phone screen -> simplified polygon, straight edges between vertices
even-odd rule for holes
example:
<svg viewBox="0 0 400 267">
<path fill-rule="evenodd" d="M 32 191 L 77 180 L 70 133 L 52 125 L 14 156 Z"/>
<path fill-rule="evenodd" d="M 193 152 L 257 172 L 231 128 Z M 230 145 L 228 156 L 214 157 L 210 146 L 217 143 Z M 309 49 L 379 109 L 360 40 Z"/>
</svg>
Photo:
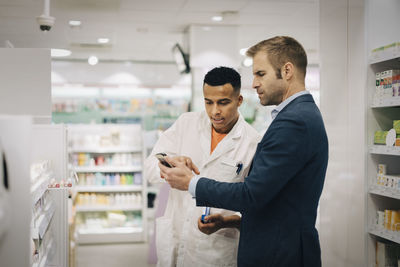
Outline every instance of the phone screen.
<svg viewBox="0 0 400 267">
<path fill-rule="evenodd" d="M 157 158 L 161 163 L 162 164 L 167 167 L 172 168 L 172 167 L 165 159 L 166 156 L 168 156 L 164 153 L 158 153 L 154 155 L 157 157 Z"/>
</svg>

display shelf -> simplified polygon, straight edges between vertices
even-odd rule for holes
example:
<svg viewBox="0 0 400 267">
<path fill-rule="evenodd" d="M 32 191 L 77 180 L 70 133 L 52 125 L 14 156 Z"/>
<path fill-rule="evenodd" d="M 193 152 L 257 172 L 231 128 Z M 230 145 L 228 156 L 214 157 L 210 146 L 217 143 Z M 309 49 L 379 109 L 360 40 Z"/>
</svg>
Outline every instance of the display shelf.
<svg viewBox="0 0 400 267">
<path fill-rule="evenodd" d="M 382 171 L 377 165 L 381 164 L 385 165 L 389 172 L 395 174 L 400 172 L 399 165 L 400 147 L 373 144 L 376 130 L 389 130 L 393 125 L 393 120 L 400 119 L 400 97 L 388 97 L 378 98 L 376 95 L 377 91 L 376 84 L 376 73 L 383 72 L 389 70 L 400 69 L 400 51 L 394 50 L 380 51 L 369 58 L 369 65 L 367 71 L 367 100 L 368 98 L 366 117 L 367 142 L 368 144 L 366 158 L 366 168 L 365 183 L 369 185 L 366 189 L 366 210 L 365 229 L 368 234 L 366 240 L 366 266 L 375 266 L 377 261 L 376 255 L 377 251 L 377 242 L 382 238 L 400 244 L 400 232 L 391 231 L 374 224 L 377 220 L 377 211 L 398 210 L 400 203 L 400 192 L 397 188 L 397 181 L 393 187 L 378 185 L 379 180 L 377 173 L 382 175 L 393 176 L 385 174 L 386 170 Z"/>
<path fill-rule="evenodd" d="M 375 226 L 370 226 L 368 232 L 373 235 L 378 236 L 387 240 L 400 244 L 400 233 L 398 232 L 392 231 L 385 229 L 381 229 Z"/>
<path fill-rule="evenodd" d="M 31 235 L 33 239 L 36 239 L 43 238 L 54 215 L 56 209 L 54 204 L 50 203 L 48 208 L 45 209 L 44 213 L 40 215 L 38 219 L 36 220 L 36 224 L 37 226 L 31 229 Z"/>
<path fill-rule="evenodd" d="M 134 172 L 141 172 L 143 167 L 139 166 L 74 166 L 73 169 L 75 172 L 79 173 L 83 172 L 88 173 L 94 172 L 113 173 Z"/>
<path fill-rule="evenodd" d="M 390 155 L 396 156 L 400 156 L 400 147 L 395 146 L 377 145 L 372 145 L 371 147 L 370 145 L 369 151 L 371 154 Z"/>
<path fill-rule="evenodd" d="M 69 150 L 69 152 L 76 153 L 90 153 L 97 154 L 124 153 L 138 153 L 142 151 L 142 147 L 128 146 L 126 147 L 106 147 L 102 148 L 96 147 L 74 147 Z"/>
<path fill-rule="evenodd" d="M 143 187 L 140 185 L 111 185 L 107 186 L 76 186 L 75 188 L 76 192 L 134 192 L 141 191 Z"/>
<path fill-rule="evenodd" d="M 32 205 L 33 207 L 36 203 L 42 196 L 48 188 L 49 182 L 49 177 L 45 176 L 43 176 L 31 187 Z"/>
<path fill-rule="evenodd" d="M 373 99 L 373 102 L 371 106 L 373 108 L 377 108 L 394 107 L 400 107 L 400 97 L 381 98 L 377 98 L 377 97 Z"/>
<path fill-rule="evenodd" d="M 77 240 L 76 238 L 78 244 L 110 243 L 114 243 L 116 242 L 120 243 L 137 242 L 143 241 L 144 237 L 144 232 L 143 228 L 139 227 L 119 227 L 115 228 L 111 228 L 89 229 L 79 229 L 77 232 Z"/>
<path fill-rule="evenodd" d="M 390 188 L 386 188 L 382 186 L 370 186 L 369 191 L 369 192 L 373 194 L 387 197 L 400 200 L 400 193 L 398 190 Z"/>
<path fill-rule="evenodd" d="M 33 140 L 31 152 L 31 177 L 36 177 L 40 179 L 31 184 L 31 200 L 32 208 L 31 213 L 35 218 L 26 218 L 31 222 L 30 233 L 30 238 L 34 240 L 36 246 L 40 245 L 38 249 L 39 255 L 38 262 L 35 266 L 68 266 L 68 213 L 67 205 L 69 188 L 49 188 L 49 183 L 54 179 L 58 184 L 62 180 L 67 181 L 69 176 L 67 174 L 67 133 L 65 125 L 54 125 L 40 124 L 32 126 L 32 140 Z"/>
<path fill-rule="evenodd" d="M 73 189 L 73 194 L 99 193 L 107 199 L 111 194 L 115 197 L 120 193 L 129 195 L 133 194 L 142 201 L 101 202 L 97 203 L 116 203 L 112 205 L 87 205 L 91 202 L 80 201 L 78 194 L 74 211 L 77 212 L 77 216 L 96 216 L 95 212 L 105 212 L 109 211 L 124 212 L 133 211 L 139 213 L 145 219 L 147 206 L 147 184 L 142 182 L 142 164 L 144 160 L 143 137 L 141 124 L 100 124 L 92 125 L 76 124 L 68 126 L 69 136 L 70 169 L 78 174 L 81 184 Z M 93 243 L 132 242 L 145 241 L 147 236 L 143 234 L 147 228 L 146 220 L 143 220 L 139 226 L 143 229 L 139 232 L 124 228 L 119 230 L 99 229 L 89 223 L 87 227 L 93 227 L 83 231 L 76 225 L 76 242 L 80 244 Z M 120 175 L 121 179 L 116 178 L 114 186 L 113 174 Z M 98 165 L 93 165 L 93 159 L 97 164 L 99 160 L 105 163 Z M 127 183 L 121 178 L 125 174 Z M 86 154 L 84 160 L 82 155 L 78 153 Z"/>
<path fill-rule="evenodd" d="M 379 54 L 381 55 L 370 56 L 369 59 L 369 64 L 374 65 L 372 64 L 377 64 L 386 63 L 389 61 L 399 61 L 400 59 L 400 53 L 399 51 L 396 51 L 392 52 L 388 52 Z"/>
<path fill-rule="evenodd" d="M 77 205 L 76 208 L 76 212 L 87 212 L 106 211 L 138 211 L 142 210 L 142 206 L 140 205 L 93 205 L 89 206 L 89 205 L 81 206 Z"/>
</svg>

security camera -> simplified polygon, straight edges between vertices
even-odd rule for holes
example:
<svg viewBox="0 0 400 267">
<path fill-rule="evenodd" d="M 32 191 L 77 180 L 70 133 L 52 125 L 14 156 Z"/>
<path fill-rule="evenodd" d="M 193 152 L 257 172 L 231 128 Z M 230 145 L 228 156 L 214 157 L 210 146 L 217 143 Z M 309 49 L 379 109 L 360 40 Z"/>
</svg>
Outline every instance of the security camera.
<svg viewBox="0 0 400 267">
<path fill-rule="evenodd" d="M 53 26 L 55 22 L 55 18 L 50 16 L 50 0 L 44 0 L 43 14 L 37 17 L 37 23 L 39 24 L 40 28 L 41 31 L 46 32 L 50 31 L 51 27 Z"/>
<path fill-rule="evenodd" d="M 55 18 L 44 14 L 41 14 L 43 15 L 36 17 L 38 25 L 39 23 L 40 30 L 45 32 L 50 31 L 51 27 L 53 26 L 55 22 Z"/>
</svg>

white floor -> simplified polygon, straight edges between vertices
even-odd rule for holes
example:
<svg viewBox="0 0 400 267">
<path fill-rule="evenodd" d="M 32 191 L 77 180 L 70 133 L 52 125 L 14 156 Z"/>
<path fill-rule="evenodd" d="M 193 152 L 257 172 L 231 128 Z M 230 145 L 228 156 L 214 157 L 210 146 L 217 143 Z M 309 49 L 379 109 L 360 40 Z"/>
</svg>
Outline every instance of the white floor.
<svg viewBox="0 0 400 267">
<path fill-rule="evenodd" d="M 148 267 L 155 267 L 155 264 L 148 264 L 148 243 L 134 243 L 132 244 L 116 244 L 94 245 L 81 245 L 76 248 L 76 267 Z"/>
</svg>

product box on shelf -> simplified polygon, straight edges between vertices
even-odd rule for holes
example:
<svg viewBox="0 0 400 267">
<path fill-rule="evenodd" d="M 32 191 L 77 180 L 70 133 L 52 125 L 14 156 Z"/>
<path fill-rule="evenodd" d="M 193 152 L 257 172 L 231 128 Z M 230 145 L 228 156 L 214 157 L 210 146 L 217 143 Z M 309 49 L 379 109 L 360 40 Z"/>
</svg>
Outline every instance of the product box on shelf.
<svg viewBox="0 0 400 267">
<path fill-rule="evenodd" d="M 400 135 L 400 120 L 393 120 L 393 129 L 397 130 L 396 131 L 396 134 L 399 135 Z"/>
<path fill-rule="evenodd" d="M 376 131 L 374 135 L 374 144 L 382 144 L 382 145 L 386 144 L 386 137 L 388 133 L 388 131 Z"/>
<path fill-rule="evenodd" d="M 381 72 L 377 72 L 375 75 L 375 97 L 383 99 L 395 97 L 399 97 L 400 95 L 398 90 L 399 86 L 399 82 L 400 70 L 396 69 L 392 69 L 390 70 L 386 70 Z"/>
<path fill-rule="evenodd" d="M 384 131 L 380 130 L 374 132 L 374 144 L 379 145 L 385 145 L 385 144 L 389 146 L 399 146 L 400 144 L 400 134 L 400 120 L 393 120 L 393 128 L 388 131 Z M 390 138 L 390 142 L 388 143 L 387 144 L 388 133 Z"/>
</svg>

